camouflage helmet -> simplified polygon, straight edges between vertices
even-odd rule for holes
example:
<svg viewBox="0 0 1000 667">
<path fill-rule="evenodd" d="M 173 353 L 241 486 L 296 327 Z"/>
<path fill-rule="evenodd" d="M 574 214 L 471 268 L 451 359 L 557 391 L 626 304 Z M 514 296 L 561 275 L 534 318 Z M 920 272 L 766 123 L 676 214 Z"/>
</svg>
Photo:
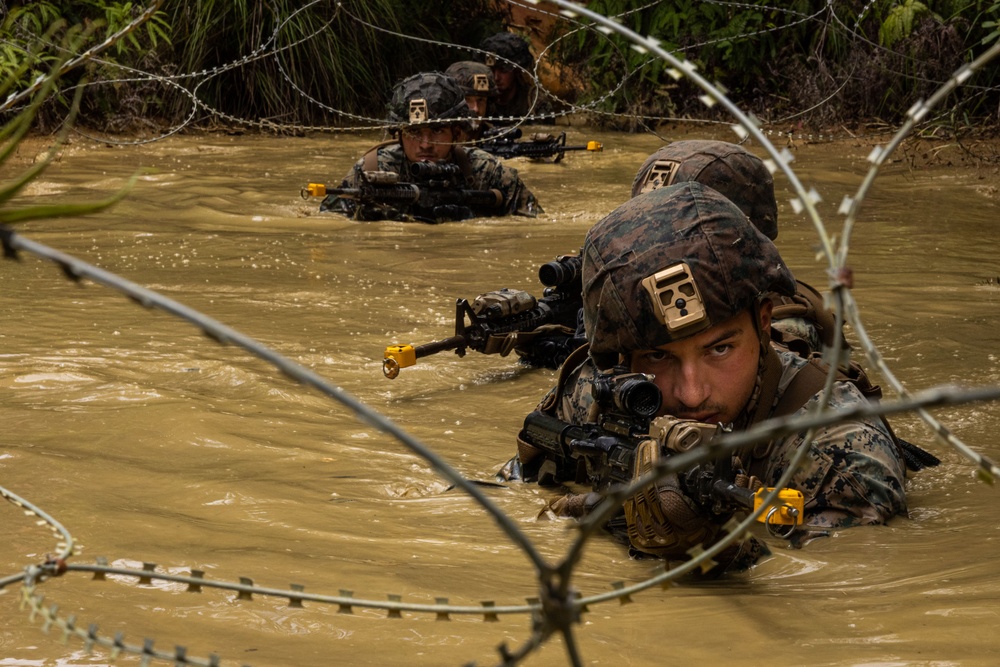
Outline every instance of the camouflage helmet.
<svg viewBox="0 0 1000 667">
<path fill-rule="evenodd" d="M 658 347 L 690 336 L 722 322 L 759 303 L 768 292 L 791 296 L 795 291 L 795 280 L 772 242 L 756 229 L 732 202 L 713 189 L 697 182 L 683 182 L 641 194 L 618 207 L 588 231 L 582 253 L 584 324 L 593 357 L 602 368 L 615 363 L 619 354 Z"/>
<path fill-rule="evenodd" d="M 678 182 L 698 181 L 720 192 L 738 206 L 756 227 L 770 239 L 774 240 L 778 236 L 776 203 L 773 178 L 761 159 L 737 145 L 722 141 L 698 140 L 685 140 L 672 143 L 658 150 L 648 157 L 638 171 L 632 185 L 632 196 Z"/>
<path fill-rule="evenodd" d="M 483 63 L 472 61 L 459 61 L 449 66 L 444 72 L 455 80 L 463 91 L 465 96 L 477 96 L 491 98 L 496 97 L 498 93 L 491 69 Z"/>
<path fill-rule="evenodd" d="M 485 64 L 490 67 L 499 66 L 499 67 L 508 66 L 513 63 L 530 72 L 534 67 L 534 59 L 530 52 L 528 42 L 519 35 L 508 32 L 501 32 L 493 35 L 485 39 L 480 45 L 480 50 L 488 52 L 480 55 L 484 60 Z"/>
<path fill-rule="evenodd" d="M 458 122 L 472 115 L 462 90 L 452 78 L 441 72 L 424 72 L 408 77 L 395 85 L 388 108 L 389 122 L 398 126 L 437 121 Z"/>
</svg>

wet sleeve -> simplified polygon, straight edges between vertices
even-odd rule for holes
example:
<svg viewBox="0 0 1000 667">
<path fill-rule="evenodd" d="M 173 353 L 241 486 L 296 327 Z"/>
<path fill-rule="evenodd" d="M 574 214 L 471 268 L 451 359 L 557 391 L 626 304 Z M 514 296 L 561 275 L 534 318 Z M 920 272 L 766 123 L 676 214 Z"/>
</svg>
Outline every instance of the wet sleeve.
<svg viewBox="0 0 1000 667">
<path fill-rule="evenodd" d="M 503 196 L 504 214 L 534 217 L 543 212 L 535 197 L 519 177 L 516 169 L 507 166 L 498 158 L 478 149 L 473 149 L 475 179 L 474 188 L 479 189 L 498 189 Z"/>
<path fill-rule="evenodd" d="M 516 170 L 501 163 L 503 188 L 501 188 L 505 195 L 505 201 L 508 213 L 529 217 L 535 217 L 544 212 L 531 191 L 520 178 Z"/>
<path fill-rule="evenodd" d="M 811 444 L 804 463 L 792 478 L 790 486 L 801 491 L 805 498 L 805 525 L 818 529 L 883 524 L 897 514 L 906 514 L 905 481 L 905 468 L 897 447 L 881 421 L 864 419 L 847 421 L 819 430 Z M 782 442 L 772 455 L 767 479 L 774 484 L 790 463 L 795 451 L 802 442 L 804 433 Z M 831 408 L 845 408 L 867 400 L 849 383 L 837 382 L 830 403 Z M 799 413 L 811 409 L 819 397 L 814 397 Z"/>
</svg>

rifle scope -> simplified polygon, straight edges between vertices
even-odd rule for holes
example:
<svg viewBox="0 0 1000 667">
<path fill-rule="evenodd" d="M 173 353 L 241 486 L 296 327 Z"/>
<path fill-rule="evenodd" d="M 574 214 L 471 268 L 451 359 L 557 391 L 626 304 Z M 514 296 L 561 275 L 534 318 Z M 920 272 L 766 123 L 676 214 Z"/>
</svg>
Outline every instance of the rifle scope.
<svg viewBox="0 0 1000 667">
<path fill-rule="evenodd" d="M 599 375 L 594 378 L 592 388 L 595 401 L 604 408 L 614 406 L 628 414 L 640 417 L 653 417 L 660 409 L 662 398 L 659 388 L 642 373 L 614 373 L 609 375 Z"/>
<path fill-rule="evenodd" d="M 435 178 L 450 178 L 461 175 L 461 169 L 458 164 L 453 163 L 415 162 L 410 165 L 410 172 L 416 178 L 426 179 Z"/>
<path fill-rule="evenodd" d="M 580 280 L 581 273 L 582 259 L 580 255 L 572 256 L 560 256 L 554 261 L 543 264 L 539 269 L 538 276 L 543 285 L 554 287 L 569 285 Z"/>
</svg>

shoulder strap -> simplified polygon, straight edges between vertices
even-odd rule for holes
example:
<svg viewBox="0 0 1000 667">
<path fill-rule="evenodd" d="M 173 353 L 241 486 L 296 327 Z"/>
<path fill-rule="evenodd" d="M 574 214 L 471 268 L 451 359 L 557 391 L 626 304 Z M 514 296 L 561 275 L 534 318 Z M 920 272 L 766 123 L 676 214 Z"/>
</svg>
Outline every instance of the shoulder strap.
<svg viewBox="0 0 1000 667">
<path fill-rule="evenodd" d="M 761 386 L 755 411 L 750 423 L 753 424 L 765 420 L 769 416 L 781 377 L 783 368 L 780 359 L 772 346 L 768 345 L 761 382 Z"/>
<path fill-rule="evenodd" d="M 836 324 L 835 316 L 825 305 L 822 295 L 812 286 L 797 280 L 795 295 L 788 297 L 771 292 L 770 297 L 773 304 L 772 319 L 776 320 L 794 318 L 803 318 L 814 325 L 822 343 L 828 347 L 832 347 Z M 801 356 L 806 356 L 797 345 L 797 339 L 786 335 L 781 339 L 781 332 L 772 327 L 772 333 L 778 337 L 777 341 Z M 843 350 L 850 347 L 841 335 Z M 807 348 L 808 352 L 818 351 Z"/>
<path fill-rule="evenodd" d="M 568 377 L 580 366 L 587 357 L 589 352 L 589 343 L 585 343 L 570 353 L 560 368 L 555 389 L 545 396 L 542 402 L 537 409 L 550 414 L 554 412 L 564 393 Z"/>
<path fill-rule="evenodd" d="M 766 419 L 791 415 L 807 403 L 825 384 L 828 365 L 823 363 L 819 355 L 809 355 L 807 364 L 800 368 L 775 404 L 775 399 L 783 368 L 775 348 L 770 347 L 761 384 L 761 390 L 755 412 L 750 423 L 755 424 Z M 850 375 L 838 368 L 837 380 L 847 380 L 855 383 L 867 397 L 876 399 L 881 397 L 880 387 L 872 385 L 860 365 L 852 362 Z M 751 453 L 752 460 L 761 462 L 769 453 L 774 441 L 765 441 L 754 446 Z"/>
<path fill-rule="evenodd" d="M 803 368 L 794 377 L 779 401 L 772 416 L 777 417 L 794 413 L 813 397 L 825 384 L 828 367 L 815 354 Z M 897 436 L 886 416 L 881 416 L 880 420 L 894 443 L 906 468 L 914 471 L 939 464 L 940 460 L 929 452 Z M 849 368 L 838 368 L 836 380 L 852 382 L 867 399 L 876 402 L 882 398 L 881 386 L 873 384 L 861 366 L 856 362 L 850 362 Z"/>
<path fill-rule="evenodd" d="M 399 143 L 397 140 L 391 140 L 377 144 L 364 154 L 362 158 L 362 171 L 378 171 L 378 163 L 377 159 L 378 155 L 378 151 L 382 148 Z"/>
</svg>

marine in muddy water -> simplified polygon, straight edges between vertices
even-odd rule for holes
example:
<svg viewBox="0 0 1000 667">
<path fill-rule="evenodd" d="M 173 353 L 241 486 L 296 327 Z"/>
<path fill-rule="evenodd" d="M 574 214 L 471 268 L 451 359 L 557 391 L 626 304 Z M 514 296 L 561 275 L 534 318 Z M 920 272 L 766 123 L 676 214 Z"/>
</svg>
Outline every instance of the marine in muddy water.
<svg viewBox="0 0 1000 667">
<path fill-rule="evenodd" d="M 515 169 L 504 165 L 499 159 L 479 149 L 459 145 L 472 115 L 462 90 L 452 78 L 439 71 L 415 74 L 397 84 L 392 91 L 388 117 L 394 137 L 391 141 L 375 146 L 362 156 L 342 181 L 341 188 L 352 192 L 331 194 L 324 199 L 320 210 L 340 212 L 357 220 L 394 220 L 432 222 L 507 215 L 535 216 L 543 212 L 530 189 L 523 183 Z"/>
<path fill-rule="evenodd" d="M 820 398 L 826 367 L 772 344 L 773 294 L 791 298 L 797 284 L 772 242 L 735 205 L 714 190 L 696 182 L 681 182 L 639 194 L 589 230 L 581 258 L 586 345 L 575 352 L 561 369 L 559 384 L 541 402 L 536 411 L 573 425 L 595 424 L 602 408 L 594 398 L 595 380 L 627 372 L 648 375 L 663 397 L 656 415 L 742 431 L 765 419 L 807 412 Z M 804 527 L 791 535 L 799 541 L 842 527 L 883 524 L 896 515 L 906 514 L 905 469 L 935 464 L 932 456 L 896 438 L 882 419 L 853 419 L 818 430 L 789 486 L 804 495 Z M 627 542 L 633 553 L 686 561 L 690 550 L 719 540 L 732 511 L 707 506 L 689 475 L 674 474 L 629 499 L 607 528 Z M 749 489 L 776 484 L 806 435 L 799 433 L 738 451 L 726 464 L 734 484 Z M 552 485 L 591 482 L 533 439 L 527 428 L 519 434 L 517 455 L 502 468 L 499 477 Z M 718 571 L 749 567 L 767 549 L 755 537 L 718 555 Z M 601 500 L 603 489 L 555 498 L 549 508 L 559 516 L 583 517 Z M 828 404 L 836 410 L 866 403 L 865 390 L 878 389 L 839 375 Z M 664 452 L 654 449 L 637 453 L 634 474 L 650 467 Z"/>
<path fill-rule="evenodd" d="M 713 140 L 683 140 L 668 144 L 651 154 L 641 165 L 634 178 L 631 192 L 633 197 L 675 183 L 694 181 L 711 187 L 737 205 L 755 227 L 773 241 L 778 236 L 777 209 L 773 178 L 761 159 L 740 146 L 728 142 Z M 822 344 L 832 344 L 834 321 L 832 314 L 823 306 L 821 295 L 811 286 L 799 282 L 795 293 L 792 297 L 773 296 L 776 310 L 773 325 L 774 338 L 803 356 L 822 351 Z M 581 301 L 577 328 L 547 326 L 535 332 L 520 332 L 513 348 L 527 365 L 557 369 L 571 352 L 586 342 Z M 558 275 L 573 274 L 575 282 L 579 283 L 580 254 L 560 257 L 555 260 L 563 269 Z M 540 278 L 545 272 L 550 263 L 540 270 Z M 567 277 L 559 284 L 571 282 Z"/>
<path fill-rule="evenodd" d="M 498 92 L 497 97 L 490 105 L 490 117 L 506 117 L 509 121 L 493 121 L 496 125 L 530 116 L 539 116 L 530 122 L 551 124 L 554 120 L 546 115 L 552 114 L 552 106 L 547 93 L 536 85 L 534 80 L 529 74 L 535 71 L 535 61 L 530 51 L 528 42 L 520 36 L 509 32 L 501 32 L 486 38 L 480 45 L 480 49 L 486 53 L 480 55 L 484 62 L 492 71 Z"/>
<path fill-rule="evenodd" d="M 490 101 L 496 99 L 498 93 L 491 69 L 482 63 L 474 61 L 461 61 L 451 64 L 444 73 L 453 78 L 463 91 L 466 101 L 473 116 L 479 118 L 490 115 Z M 484 130 L 488 129 L 489 124 L 482 121 L 470 120 L 470 138 L 475 139 L 480 138 Z"/>
</svg>

